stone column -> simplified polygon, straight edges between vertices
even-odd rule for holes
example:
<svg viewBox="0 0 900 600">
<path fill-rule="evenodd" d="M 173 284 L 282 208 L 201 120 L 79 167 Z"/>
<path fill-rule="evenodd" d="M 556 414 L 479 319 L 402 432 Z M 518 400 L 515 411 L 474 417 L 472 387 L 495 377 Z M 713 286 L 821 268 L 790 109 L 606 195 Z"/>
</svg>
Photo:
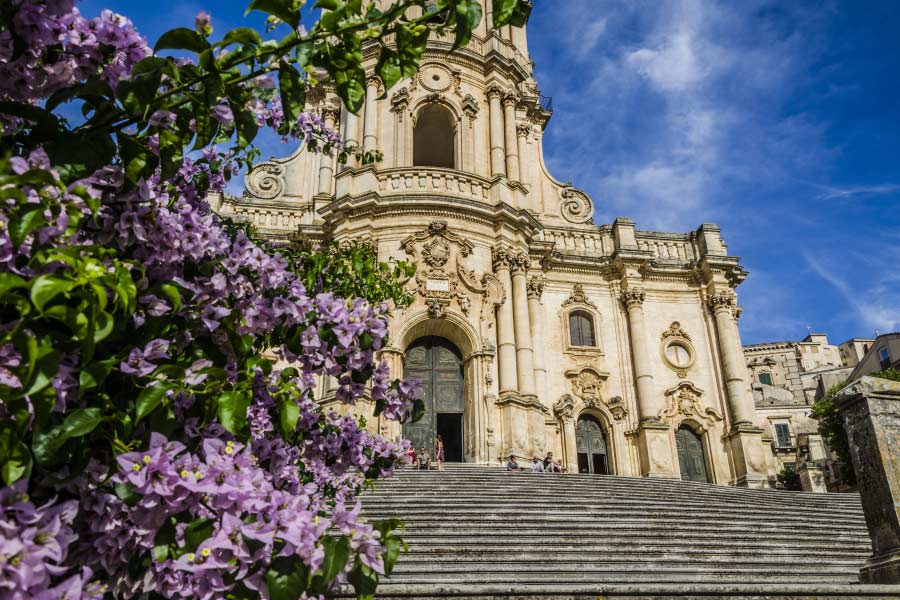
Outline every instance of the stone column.
<svg viewBox="0 0 900 600">
<path fill-rule="evenodd" d="M 486 93 L 489 103 L 490 142 L 491 152 L 491 172 L 492 176 L 501 175 L 506 175 L 505 160 L 506 162 L 506 152 L 504 144 L 503 110 L 501 104 L 501 91 L 499 87 L 495 86 L 490 86 Z"/>
<path fill-rule="evenodd" d="M 648 352 L 646 340 L 646 331 L 643 310 L 644 292 L 639 288 L 632 288 L 622 292 L 622 301 L 627 311 L 638 400 L 639 415 L 641 421 L 657 421 L 662 408 L 657 401 L 654 393 L 652 369 Z"/>
<path fill-rule="evenodd" d="M 333 167 L 334 156 L 329 156 L 321 153 L 321 158 L 318 176 L 318 194 L 332 195 L 333 190 L 334 165 Z M 323 110 L 325 128 L 333 130 L 339 114 L 337 109 L 327 108 Z"/>
<path fill-rule="evenodd" d="M 535 396 L 533 349 L 527 295 L 527 279 L 526 275 L 530 261 L 528 255 L 524 252 L 519 254 L 511 261 L 513 310 L 515 325 L 515 336 L 518 390 L 522 396 Z"/>
<path fill-rule="evenodd" d="M 871 584 L 900 584 L 900 382 L 866 376 L 847 387 L 834 398 L 834 403 L 841 412 L 849 443 L 852 464 L 855 472 L 868 528 L 872 543 L 873 553 L 859 573 L 861 582 Z"/>
<path fill-rule="evenodd" d="M 499 389 L 501 395 L 512 393 L 516 392 L 517 382 L 516 345 L 514 329 L 512 282 L 510 271 L 511 253 L 505 247 L 495 247 L 492 252 L 493 266 L 495 273 L 503 288 L 505 296 L 497 311 L 497 337 L 498 355 Z"/>
<path fill-rule="evenodd" d="M 639 419 L 638 446 L 640 461 L 640 475 L 645 476 L 673 478 L 677 476 L 672 444 L 669 438 L 669 426 L 659 420 L 659 415 L 662 410 L 662 395 L 657 396 L 654 386 L 651 363 L 647 346 L 647 337 L 643 309 L 645 294 L 641 288 L 631 287 L 622 292 L 621 299 L 627 310 L 632 354 L 637 393 Z"/>
<path fill-rule="evenodd" d="M 529 170 L 527 162 L 527 138 L 530 131 L 530 126 L 526 124 L 516 126 L 518 145 L 519 178 L 522 183 L 528 183 L 529 177 Z"/>
<path fill-rule="evenodd" d="M 504 112 L 505 134 L 506 166 L 507 177 L 512 181 L 520 181 L 519 160 L 517 143 L 515 109 L 518 99 L 515 94 L 510 93 L 505 95 L 502 102 Z"/>
<path fill-rule="evenodd" d="M 746 368 L 736 320 L 734 314 L 736 306 L 734 294 L 722 291 L 710 296 L 709 301 L 710 310 L 713 312 L 717 330 L 722 364 L 732 428 L 741 425 L 753 425 L 757 421 L 752 398 L 747 392 L 748 386 L 745 380 Z"/>
<path fill-rule="evenodd" d="M 367 152 L 374 151 L 377 147 L 377 105 L 376 101 L 380 84 L 380 79 L 376 76 L 369 76 L 366 81 L 366 91 L 364 121 L 364 126 L 363 149 Z"/>
<path fill-rule="evenodd" d="M 355 114 L 351 112 L 344 107 L 344 111 L 347 115 L 344 124 L 344 132 L 343 137 L 345 142 L 349 145 L 356 147 L 359 143 L 359 117 Z M 342 166 L 342 170 L 357 166 L 357 162 L 355 158 L 348 158 L 347 162 Z"/>
<path fill-rule="evenodd" d="M 746 368 L 736 319 L 739 309 L 736 305 L 735 294 L 729 290 L 722 290 L 712 294 L 708 299 L 709 307 L 714 316 L 718 340 L 718 347 L 721 360 L 728 408 L 731 419 L 731 427 L 727 437 L 735 476 L 734 485 L 748 487 L 764 487 L 768 486 L 762 437 L 763 430 L 756 425 L 757 418 L 751 393 L 745 380 Z"/>
<path fill-rule="evenodd" d="M 543 317 L 541 309 L 541 297 L 545 281 L 543 276 L 536 276 L 529 279 L 527 284 L 528 310 L 533 346 L 533 357 L 535 388 L 535 392 L 542 403 L 549 406 L 547 395 L 547 373 L 545 363 L 543 321 Z"/>
</svg>

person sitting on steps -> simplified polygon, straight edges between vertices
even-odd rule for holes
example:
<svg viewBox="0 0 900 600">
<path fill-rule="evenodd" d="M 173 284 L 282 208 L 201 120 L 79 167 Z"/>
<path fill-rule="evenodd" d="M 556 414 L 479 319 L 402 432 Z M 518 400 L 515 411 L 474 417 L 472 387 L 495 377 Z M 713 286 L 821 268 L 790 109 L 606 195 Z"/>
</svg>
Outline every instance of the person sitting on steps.
<svg viewBox="0 0 900 600">
<path fill-rule="evenodd" d="M 543 463 L 539 460 L 537 456 L 534 456 L 531 465 L 531 473 L 542 473 L 545 471 Z"/>
<path fill-rule="evenodd" d="M 548 451 L 545 458 L 543 461 L 544 470 L 551 473 L 553 465 L 553 453 Z"/>
<path fill-rule="evenodd" d="M 509 460 L 507 464 L 507 471 L 522 471 L 522 468 L 518 464 L 514 455 L 510 455 Z"/>
<path fill-rule="evenodd" d="M 430 456 L 425 448 L 426 447 L 421 447 L 419 455 L 419 470 L 429 470 L 431 461 Z"/>
</svg>

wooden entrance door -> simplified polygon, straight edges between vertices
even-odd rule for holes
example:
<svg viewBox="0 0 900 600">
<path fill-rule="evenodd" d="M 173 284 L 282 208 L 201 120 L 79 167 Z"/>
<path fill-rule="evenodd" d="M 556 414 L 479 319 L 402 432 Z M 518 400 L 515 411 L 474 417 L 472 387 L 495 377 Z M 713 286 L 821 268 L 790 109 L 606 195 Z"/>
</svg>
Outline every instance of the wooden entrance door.
<svg viewBox="0 0 900 600">
<path fill-rule="evenodd" d="M 578 469 L 580 473 L 609 474 L 607 447 L 605 433 L 600 423 L 592 416 L 586 415 L 579 418 L 576 428 L 576 446 L 578 457 Z"/>
<path fill-rule="evenodd" d="M 709 482 L 703 449 L 703 445 L 701 437 L 687 426 L 682 424 L 675 433 L 677 451 L 682 479 L 692 481 Z"/>
<path fill-rule="evenodd" d="M 441 433 L 445 449 L 446 462 L 463 462 L 463 443 L 464 381 L 461 354 L 453 344 L 444 338 L 432 336 L 416 340 L 407 350 L 404 376 L 419 378 L 423 381 L 425 411 L 420 421 L 404 425 L 404 434 L 412 443 L 418 453 L 424 446 L 433 457 L 435 434 Z"/>
</svg>

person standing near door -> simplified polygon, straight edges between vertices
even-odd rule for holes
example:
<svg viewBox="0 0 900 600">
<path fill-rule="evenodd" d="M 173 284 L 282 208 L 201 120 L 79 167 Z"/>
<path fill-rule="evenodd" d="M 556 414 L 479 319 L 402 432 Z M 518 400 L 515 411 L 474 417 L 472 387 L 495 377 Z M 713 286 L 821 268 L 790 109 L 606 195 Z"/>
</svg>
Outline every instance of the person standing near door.
<svg viewBox="0 0 900 600">
<path fill-rule="evenodd" d="M 435 458 L 437 465 L 437 471 L 443 471 L 444 461 L 444 445 L 442 440 L 441 435 L 436 435 L 435 442 Z"/>
</svg>

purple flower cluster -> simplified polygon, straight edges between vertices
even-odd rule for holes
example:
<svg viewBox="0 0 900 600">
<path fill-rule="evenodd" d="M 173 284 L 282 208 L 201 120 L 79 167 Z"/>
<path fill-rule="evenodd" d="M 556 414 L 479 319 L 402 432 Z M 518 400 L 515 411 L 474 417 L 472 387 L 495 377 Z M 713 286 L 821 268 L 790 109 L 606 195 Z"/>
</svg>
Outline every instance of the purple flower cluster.
<svg viewBox="0 0 900 600">
<path fill-rule="evenodd" d="M 129 74 L 133 65 L 151 54 L 145 39 L 138 34 L 128 19 L 109 10 L 102 11 L 101 16 L 93 19 L 85 19 L 74 6 L 74 0 L 24 0 L 17 5 L 12 31 L 0 31 L 0 97 L 40 99 L 99 72 L 101 79 L 115 87 L 118 81 Z M 21 42 L 24 50 L 17 56 L 15 49 L 17 41 Z"/>
<path fill-rule="evenodd" d="M 53 582 L 56 576 L 67 571 L 68 567 L 64 564 L 69 556 L 70 547 L 77 537 L 72 526 L 78 513 L 78 502 L 73 500 L 58 503 L 50 502 L 41 506 L 35 506 L 28 497 L 25 481 L 20 481 L 9 487 L 0 489 L 0 597 L 10 600 L 22 600 L 59 598 L 72 599 L 87 598 L 101 590 L 90 583 L 92 572 L 86 568 L 57 583 Z"/>
</svg>

